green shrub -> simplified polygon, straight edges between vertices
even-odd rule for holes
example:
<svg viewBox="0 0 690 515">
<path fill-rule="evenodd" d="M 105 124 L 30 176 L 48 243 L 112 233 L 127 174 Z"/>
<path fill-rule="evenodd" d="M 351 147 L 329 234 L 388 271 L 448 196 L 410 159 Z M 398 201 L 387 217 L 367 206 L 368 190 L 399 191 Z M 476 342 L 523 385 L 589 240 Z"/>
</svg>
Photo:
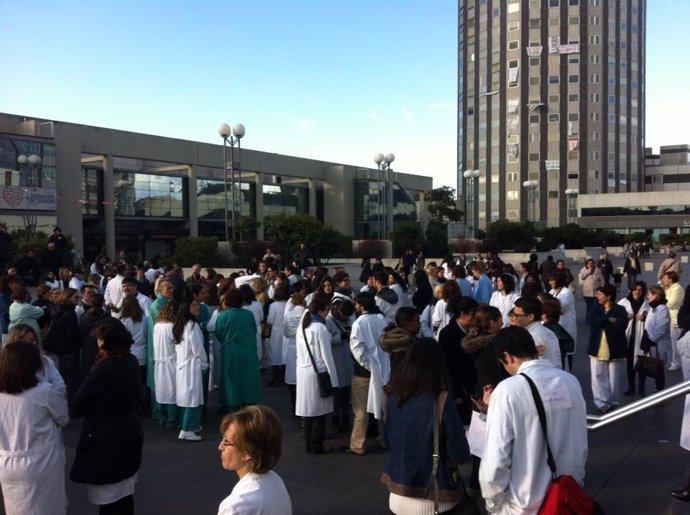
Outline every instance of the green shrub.
<svg viewBox="0 0 690 515">
<path fill-rule="evenodd" d="M 196 263 L 199 263 L 206 267 L 211 266 L 216 266 L 218 258 L 218 239 L 215 237 L 186 237 L 176 240 L 175 245 L 175 251 L 173 255 L 174 262 L 183 267 L 189 267 Z"/>
</svg>

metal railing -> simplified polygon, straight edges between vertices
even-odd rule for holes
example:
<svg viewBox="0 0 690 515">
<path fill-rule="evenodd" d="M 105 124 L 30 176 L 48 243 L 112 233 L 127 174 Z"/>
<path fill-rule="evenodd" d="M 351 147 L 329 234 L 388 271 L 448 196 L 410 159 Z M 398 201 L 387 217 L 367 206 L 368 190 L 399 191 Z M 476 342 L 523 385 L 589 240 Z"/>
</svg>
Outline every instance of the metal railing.
<svg viewBox="0 0 690 515">
<path fill-rule="evenodd" d="M 588 427 L 588 431 L 595 431 L 614 423 L 679 397 L 690 394 L 690 381 L 686 381 L 670 387 L 659 392 L 612 411 L 603 415 L 587 415 Z"/>
</svg>

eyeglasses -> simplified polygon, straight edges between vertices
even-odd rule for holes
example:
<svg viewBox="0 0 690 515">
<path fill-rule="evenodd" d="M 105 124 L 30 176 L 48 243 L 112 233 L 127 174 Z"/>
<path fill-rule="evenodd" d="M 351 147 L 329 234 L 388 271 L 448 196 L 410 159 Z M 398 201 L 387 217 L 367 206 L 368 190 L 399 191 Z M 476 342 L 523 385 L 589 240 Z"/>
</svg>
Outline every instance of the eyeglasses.
<svg viewBox="0 0 690 515">
<path fill-rule="evenodd" d="M 224 437 L 221 440 L 221 445 L 222 447 L 233 446 L 237 446 L 237 444 L 231 442 Z"/>
</svg>

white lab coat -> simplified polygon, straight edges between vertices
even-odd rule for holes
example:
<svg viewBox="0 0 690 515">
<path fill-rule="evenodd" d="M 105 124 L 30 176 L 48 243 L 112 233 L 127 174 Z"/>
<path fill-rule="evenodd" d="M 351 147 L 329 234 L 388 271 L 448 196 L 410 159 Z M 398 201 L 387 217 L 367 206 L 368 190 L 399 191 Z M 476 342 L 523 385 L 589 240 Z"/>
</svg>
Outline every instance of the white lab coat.
<svg viewBox="0 0 690 515">
<path fill-rule="evenodd" d="M 433 307 L 432 324 L 434 333 L 437 340 L 440 332 L 450 321 L 452 317 L 447 311 L 447 303 L 445 299 L 439 299 Z"/>
<path fill-rule="evenodd" d="M 641 341 L 645 327 L 645 320 L 640 321 L 638 320 L 635 325 L 634 348 L 633 357 L 634 355 L 634 363 L 637 363 L 637 356 L 641 354 Z M 623 306 L 628 314 L 632 314 L 633 312 L 630 302 L 627 298 L 623 298 L 617 303 L 622 306 Z M 626 328 L 626 341 L 630 342 L 631 333 L 634 319 L 630 319 Z M 644 300 L 637 314 L 648 312 L 650 308 L 647 300 Z"/>
<path fill-rule="evenodd" d="M 553 331 L 543 326 L 541 322 L 534 322 L 526 328 L 533 338 L 536 346 L 544 345 L 544 353 L 539 357 L 541 359 L 550 361 L 556 368 L 562 368 L 560 348 L 558 338 Z"/>
<path fill-rule="evenodd" d="M 288 301 L 285 308 L 283 323 L 283 360 L 286 366 L 284 382 L 287 384 L 296 384 L 296 335 L 300 325 L 301 318 L 305 310 L 303 306 L 299 305 L 295 305 Z"/>
<path fill-rule="evenodd" d="M 65 486 L 65 452 L 63 444 L 61 427 L 68 423 L 68 409 L 64 393 L 47 382 L 39 382 L 35 387 L 15 395 L 0 392 L 0 481 L 7 513 L 24 514 L 46 514 L 65 515 L 67 500 Z"/>
<path fill-rule="evenodd" d="M 66 393 L 66 385 L 53 360 L 42 354 L 41 358 L 43 365 L 42 369 L 36 374 L 36 376 L 39 382 L 45 382 L 49 384 L 63 395 Z"/>
<path fill-rule="evenodd" d="M 577 328 L 576 315 L 575 300 L 572 292 L 568 287 L 563 287 L 559 290 L 553 289 L 549 292 L 561 303 L 561 313 L 559 323 L 573 339 L 577 346 Z"/>
<path fill-rule="evenodd" d="M 387 384 L 390 378 L 390 357 L 380 346 L 378 341 L 388 323 L 382 314 L 371 314 L 365 313 L 356 319 L 352 327 L 350 342 L 350 348 L 353 356 L 361 366 L 368 370 L 371 374 L 369 385 L 367 407 L 368 412 L 374 414 L 376 419 L 382 419 L 382 406 L 383 386 Z"/>
<path fill-rule="evenodd" d="M 487 445 L 480 465 L 479 478 L 488 513 L 507 515 L 537 514 L 551 479 L 551 472 L 546 463 L 547 457 L 545 440 L 529 385 L 524 377 L 517 375 L 500 382 L 491 396 L 487 419 Z M 523 363 L 518 370 L 527 374 L 536 384 L 545 408 L 550 447 L 553 453 L 559 475 L 568 474 L 581 484 L 583 483 L 588 449 L 585 403 L 580 385 L 575 376 L 551 366 L 543 360 L 532 360 Z"/>
<path fill-rule="evenodd" d="M 331 349 L 331 336 L 324 323 L 316 321 L 312 314 L 312 323 L 305 329 L 299 328 L 296 335 L 296 405 L 295 412 L 296 416 L 313 417 L 329 414 L 333 411 L 333 397 L 321 398 L 317 375 L 312 364 L 306 345 L 305 334 L 309 344 L 318 372 L 328 371 L 332 386 L 337 387 L 338 383 L 337 375 Z"/>
<path fill-rule="evenodd" d="M 104 295 L 105 305 L 107 306 L 111 304 L 120 308 L 124 294 L 122 290 L 122 281 L 124 278 L 124 276 L 119 274 L 109 280 L 106 285 L 104 291 Z"/>
<path fill-rule="evenodd" d="M 269 306 L 266 322 L 271 325 L 271 334 L 269 340 L 269 357 L 270 365 L 274 366 L 286 364 L 283 358 L 283 325 L 286 303 L 286 301 L 273 301 Z"/>
<path fill-rule="evenodd" d="M 496 307 L 501 313 L 503 320 L 503 326 L 506 327 L 509 325 L 509 319 L 508 314 L 513 307 L 515 302 L 520 296 L 515 292 L 513 292 L 506 294 L 500 291 L 493 292 L 489 302 L 490 305 Z"/>
<path fill-rule="evenodd" d="M 158 403 L 165 404 L 176 404 L 176 393 L 175 389 L 176 381 L 176 353 L 174 340 L 172 332 L 173 322 L 157 322 L 154 326 L 153 337 L 155 398 Z"/>
<path fill-rule="evenodd" d="M 143 316 L 141 321 L 136 322 L 131 318 L 122 318 L 121 321 L 132 337 L 133 343 L 130 349 L 131 354 L 135 356 L 140 366 L 145 366 L 147 363 L 147 349 L 148 327 L 148 316 Z"/>
<path fill-rule="evenodd" d="M 194 408 L 203 405 L 202 371 L 207 370 L 209 366 L 207 356 L 203 346 L 204 338 L 199 324 L 191 320 L 185 325 L 181 342 L 175 345 L 176 357 L 176 371 L 175 382 L 176 404 L 180 407 Z"/>
</svg>

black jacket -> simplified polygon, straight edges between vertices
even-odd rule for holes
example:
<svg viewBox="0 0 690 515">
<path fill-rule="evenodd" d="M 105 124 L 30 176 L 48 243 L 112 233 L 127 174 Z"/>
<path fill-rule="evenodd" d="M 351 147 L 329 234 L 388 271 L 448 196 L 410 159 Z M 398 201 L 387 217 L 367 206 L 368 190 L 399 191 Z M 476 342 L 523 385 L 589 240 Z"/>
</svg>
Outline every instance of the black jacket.
<svg viewBox="0 0 690 515">
<path fill-rule="evenodd" d="M 81 337 L 78 320 L 75 310 L 75 306 L 67 304 L 59 304 L 57 312 L 50 324 L 48 341 L 50 342 L 46 349 L 59 355 L 71 354 L 79 351 L 81 347 Z"/>
<path fill-rule="evenodd" d="M 468 424 L 471 418 L 472 405 L 470 397 L 474 392 L 477 379 L 476 371 L 472 357 L 462 347 L 461 343 L 466 334 L 455 320 L 451 320 L 439 333 L 439 342 L 445 354 L 446 366 L 451 382 L 451 392 L 456 402 L 463 401 L 458 406 L 463 423 Z"/>
<path fill-rule="evenodd" d="M 123 357 L 108 358 L 92 367 L 72 400 L 71 411 L 75 416 L 85 416 L 75 454 L 75 458 L 69 478 L 74 482 L 98 485 L 115 483 L 133 476 L 139 469 L 141 464 L 143 443 L 143 429 L 136 412 L 139 384 L 139 366 L 136 358 L 130 354 Z"/>
</svg>

